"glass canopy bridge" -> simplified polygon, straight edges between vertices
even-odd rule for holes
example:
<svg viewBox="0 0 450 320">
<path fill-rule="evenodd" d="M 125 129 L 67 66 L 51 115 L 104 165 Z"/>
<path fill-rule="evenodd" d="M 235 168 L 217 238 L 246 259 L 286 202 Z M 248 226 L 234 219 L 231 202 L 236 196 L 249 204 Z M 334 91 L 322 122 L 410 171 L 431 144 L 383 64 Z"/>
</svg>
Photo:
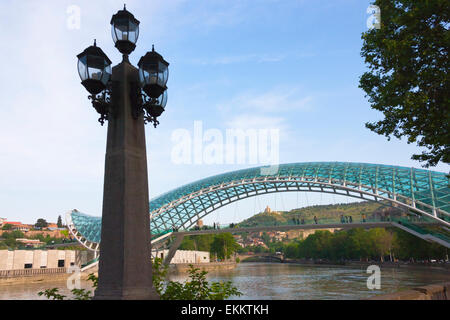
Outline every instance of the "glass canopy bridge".
<svg viewBox="0 0 450 320">
<path fill-rule="evenodd" d="M 450 244 L 450 216 L 450 193 L 449 178 L 446 173 L 420 169 L 376 164 L 337 162 L 309 162 L 285 164 L 268 167 L 257 167 L 229 172 L 206 178 L 180 187 L 150 200 L 150 221 L 153 243 L 160 242 L 172 235 L 173 230 L 188 230 L 194 226 L 199 219 L 224 206 L 243 199 L 264 194 L 280 192 L 321 192 L 347 196 L 365 200 L 382 202 L 399 208 L 415 219 L 395 222 L 403 229 L 427 240 L 440 240 L 437 242 Z M 73 210 L 66 214 L 67 224 L 73 236 L 86 247 L 95 251 L 99 249 L 101 229 L 101 217 L 95 217 Z M 418 217 L 421 222 L 433 222 L 435 226 L 426 228 L 415 222 Z"/>
</svg>

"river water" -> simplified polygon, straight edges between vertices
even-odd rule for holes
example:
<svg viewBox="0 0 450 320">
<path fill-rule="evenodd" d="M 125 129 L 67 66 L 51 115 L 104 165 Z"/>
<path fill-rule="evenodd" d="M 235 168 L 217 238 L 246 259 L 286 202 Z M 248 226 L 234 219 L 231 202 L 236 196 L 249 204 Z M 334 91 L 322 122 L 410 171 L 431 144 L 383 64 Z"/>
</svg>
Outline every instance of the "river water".
<svg viewBox="0 0 450 320">
<path fill-rule="evenodd" d="M 314 299 L 364 299 L 375 295 L 393 292 L 408 288 L 450 281 L 450 272 L 431 269 L 407 268 L 381 268 L 381 290 L 368 290 L 367 285 L 367 279 L 370 274 L 366 273 L 366 269 L 358 267 L 308 266 L 292 264 L 268 263 L 242 263 L 232 270 L 222 270 L 210 271 L 207 277 L 209 281 L 231 281 L 244 294 L 239 297 L 233 297 L 233 299 L 250 299 L 261 300 L 266 299 L 291 300 Z M 42 297 L 38 297 L 37 293 L 48 288 L 59 287 L 61 293 L 70 297 L 70 292 L 64 281 L 33 284 L 24 284 L 0 286 L 0 300 L 11 299 L 46 299 Z M 182 281 L 186 279 L 186 274 L 171 274 L 169 280 Z M 89 283 L 82 281 L 81 286 L 89 289 Z"/>
</svg>

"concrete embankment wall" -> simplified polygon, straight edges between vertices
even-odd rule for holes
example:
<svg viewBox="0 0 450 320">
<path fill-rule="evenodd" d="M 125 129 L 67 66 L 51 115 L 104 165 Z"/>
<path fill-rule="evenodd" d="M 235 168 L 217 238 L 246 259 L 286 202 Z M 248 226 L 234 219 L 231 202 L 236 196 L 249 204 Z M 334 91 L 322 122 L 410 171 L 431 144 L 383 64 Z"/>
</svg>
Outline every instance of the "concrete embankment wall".
<svg viewBox="0 0 450 320">
<path fill-rule="evenodd" d="M 208 263 L 196 263 L 192 264 L 195 268 L 199 268 L 199 269 L 207 271 L 219 269 L 222 270 L 228 270 L 232 269 L 236 267 L 236 263 L 234 262 L 212 262 Z M 186 273 L 189 269 L 189 265 L 191 265 L 187 263 L 185 264 L 181 263 L 178 264 L 170 264 L 169 267 L 169 272 L 182 273 Z"/>
<path fill-rule="evenodd" d="M 450 300 L 450 282 L 440 284 L 436 284 L 420 287 L 414 288 L 409 290 L 405 290 L 394 293 L 379 295 L 371 298 L 370 300 Z"/>
<path fill-rule="evenodd" d="M 39 274 L 21 275 L 17 275 L 13 277 L 0 277 L 0 287 L 3 286 L 23 284 L 46 283 L 53 283 L 51 282 L 60 283 L 61 281 L 65 281 L 74 273 L 61 272 L 56 273 L 47 273 Z M 81 272 L 80 277 L 81 275 L 81 280 L 87 280 L 90 273 L 94 273 L 98 277 L 98 270 L 94 269 L 85 272 Z M 66 269 L 65 267 L 60 269 Z"/>
<path fill-rule="evenodd" d="M 0 286 L 7 285 L 27 284 L 36 283 L 59 282 L 67 279 L 70 275 L 71 274 L 65 273 L 59 273 L 57 274 L 42 274 L 27 276 L 20 276 L 5 278 L 0 278 Z"/>
</svg>

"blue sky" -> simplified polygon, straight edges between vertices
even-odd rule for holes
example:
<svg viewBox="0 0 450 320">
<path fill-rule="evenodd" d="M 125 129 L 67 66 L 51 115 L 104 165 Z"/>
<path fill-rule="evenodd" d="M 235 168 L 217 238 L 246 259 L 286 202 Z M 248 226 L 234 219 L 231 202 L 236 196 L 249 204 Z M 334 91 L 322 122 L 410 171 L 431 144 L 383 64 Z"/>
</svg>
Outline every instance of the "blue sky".
<svg viewBox="0 0 450 320">
<path fill-rule="evenodd" d="M 160 0 L 154 1 L 127 1 L 127 7 L 141 22 L 137 48 L 129 58 L 134 65 L 153 45 L 170 63 L 168 103 L 158 128 L 146 126 L 150 196 L 154 197 L 183 184 L 208 176 L 254 165 L 176 165 L 171 160 L 171 134 L 177 129 L 193 130 L 194 121 L 202 121 L 204 129 L 217 129 L 223 132 L 228 128 L 280 129 L 280 162 L 331 161 L 365 162 L 420 167 L 420 163 L 410 160 L 411 154 L 421 151 L 414 144 L 409 145 L 403 140 L 388 141 L 365 128 L 363 123 L 380 119 L 381 115 L 371 109 L 358 84 L 359 76 L 367 69 L 360 55 L 361 35 L 366 29 L 368 0 L 287 0 L 211 1 Z M 0 4 L 0 25 L 3 31 L 3 42 L 9 45 L 0 52 L 2 100 L 0 110 L 0 216 L 31 223 L 42 217 L 55 222 L 58 215 L 74 208 L 93 215 L 101 215 L 106 129 L 98 124 L 97 115 L 87 99 L 87 93 L 81 85 L 76 68 L 76 56 L 96 39 L 98 44 L 115 64 L 122 59 L 111 39 L 109 22 L 112 15 L 123 7 L 123 1 L 20 1 L 2 0 Z M 235 221 L 261 210 L 267 204 L 276 209 L 283 210 L 314 203 L 344 202 L 352 200 L 302 194 L 270 196 L 247 200 L 213 214 L 210 220 Z M 81 11 L 79 29 L 68 29 L 68 8 L 75 4 Z M 448 172 L 449 166 L 441 164 L 432 170 Z"/>
</svg>

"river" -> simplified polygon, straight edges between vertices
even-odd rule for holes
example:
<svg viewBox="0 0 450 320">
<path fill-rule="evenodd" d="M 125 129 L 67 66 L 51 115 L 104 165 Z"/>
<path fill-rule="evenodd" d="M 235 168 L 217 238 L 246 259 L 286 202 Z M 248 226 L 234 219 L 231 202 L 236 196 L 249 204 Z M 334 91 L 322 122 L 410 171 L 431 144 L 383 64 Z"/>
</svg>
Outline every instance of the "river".
<svg viewBox="0 0 450 320">
<path fill-rule="evenodd" d="M 257 300 L 272 299 L 282 300 L 287 299 L 293 300 L 312 299 L 364 299 L 375 295 L 393 292 L 408 288 L 450 281 L 450 272 L 439 270 L 419 268 L 381 268 L 381 290 L 368 290 L 367 285 L 368 275 L 365 268 L 342 266 L 309 266 L 293 264 L 267 263 L 242 263 L 232 270 L 220 270 L 210 271 L 207 277 L 209 281 L 231 281 L 244 294 L 239 297 L 233 297 L 233 299 L 253 299 Z M 59 287 L 61 293 L 70 297 L 70 293 L 66 286 L 65 281 L 43 283 L 0 286 L 0 300 L 11 299 L 46 299 L 37 295 L 38 292 L 48 288 Z M 171 274 L 169 280 L 182 281 L 186 279 L 186 274 Z M 89 289 L 89 283 L 82 281 L 81 286 Z"/>
</svg>

